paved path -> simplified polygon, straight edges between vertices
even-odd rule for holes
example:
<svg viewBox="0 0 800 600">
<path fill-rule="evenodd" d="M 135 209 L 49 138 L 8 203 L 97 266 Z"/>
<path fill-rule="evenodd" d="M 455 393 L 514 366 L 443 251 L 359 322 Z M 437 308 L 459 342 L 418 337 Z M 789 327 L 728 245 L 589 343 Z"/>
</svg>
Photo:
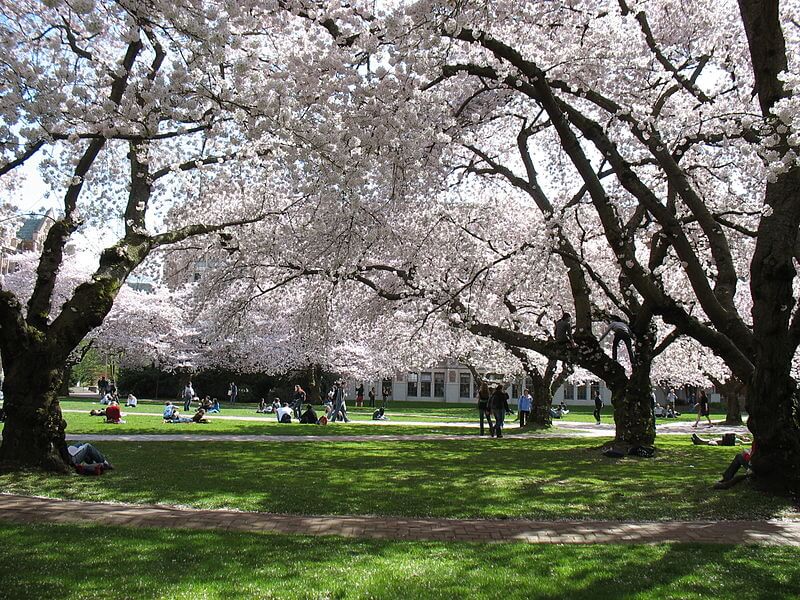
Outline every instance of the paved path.
<svg viewBox="0 0 800 600">
<path fill-rule="evenodd" d="M 477 520 L 394 518 L 387 517 L 283 515 L 222 510 L 202 510 L 148 505 L 114 504 L 60 500 L 4 494 L 0 494 L 0 520 L 21 523 L 80 523 L 95 522 L 106 526 L 112 524 L 121 526 L 278 533 L 312 535 L 334 535 L 348 537 L 405 540 L 470 541 L 582 544 L 599 543 L 648 544 L 674 542 L 757 544 L 788 546 L 800 546 L 800 521 L 641 522 L 495 520 Z"/>
<path fill-rule="evenodd" d="M 195 433 L 135 434 L 118 433 L 80 434 L 68 434 L 67 439 L 71 441 L 181 442 L 227 441 L 238 442 L 343 442 L 392 441 L 433 441 L 475 439 L 492 439 L 488 436 L 480 438 L 474 432 L 459 434 L 411 434 L 399 435 L 385 434 L 363 435 L 354 434 L 332 435 L 259 435 Z M 545 432 L 519 434 L 507 433 L 503 439 L 542 439 L 562 437 L 602 437 L 606 438 L 614 436 L 614 426 L 610 424 L 597 425 L 592 423 L 570 422 L 560 422 L 556 428 Z M 748 433 L 745 427 L 720 427 L 698 430 L 691 428 L 691 422 L 661 424 L 658 429 L 658 435 L 689 435 L 697 430 L 702 436 L 718 437 L 725 432 Z M 203 427 L 191 424 L 173 424 L 168 427 Z M 117 426 L 119 431 L 124 431 L 124 425 Z M 338 427 L 333 424 L 327 427 Z"/>
</svg>

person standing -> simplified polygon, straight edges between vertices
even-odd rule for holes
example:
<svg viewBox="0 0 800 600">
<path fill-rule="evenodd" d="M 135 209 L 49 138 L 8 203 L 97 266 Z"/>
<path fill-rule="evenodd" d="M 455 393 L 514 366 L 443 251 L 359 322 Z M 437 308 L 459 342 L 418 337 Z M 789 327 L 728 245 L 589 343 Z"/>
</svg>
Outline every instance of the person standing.
<svg viewBox="0 0 800 600">
<path fill-rule="evenodd" d="M 489 400 L 489 410 L 495 419 L 493 437 L 502 438 L 502 431 L 505 415 L 509 412 L 508 399 L 508 394 L 505 392 L 502 384 L 498 384 L 496 387 Z"/>
<path fill-rule="evenodd" d="M 370 390 L 368 394 L 369 399 L 370 407 L 375 408 L 376 392 L 374 386 L 369 389 Z"/>
<path fill-rule="evenodd" d="M 612 344 L 612 359 L 617 362 L 618 354 L 618 348 L 621 342 L 625 344 L 628 354 L 630 362 L 633 363 L 634 357 L 632 347 L 632 332 L 629 326 L 619 316 L 615 316 L 609 320 L 607 329 L 597 342 L 601 342 L 608 334 L 613 332 L 614 336 Z"/>
<path fill-rule="evenodd" d="M 595 410 L 594 410 L 593 415 L 596 421 L 596 424 L 601 424 L 601 411 L 604 404 L 600 394 L 599 390 L 596 390 L 593 397 Z"/>
<path fill-rule="evenodd" d="M 364 387 L 362 382 L 356 390 L 356 407 L 363 407 L 364 393 Z"/>
<path fill-rule="evenodd" d="M 693 429 L 697 427 L 699 422 L 702 417 L 706 418 L 708 422 L 708 427 L 713 427 L 713 424 L 710 418 L 709 400 L 704 390 L 700 390 L 696 406 L 697 410 L 697 417 L 695 423 L 692 425 Z"/>
<path fill-rule="evenodd" d="M 384 385 L 382 389 L 382 405 L 385 407 L 387 403 L 388 399 L 390 395 L 390 391 L 389 387 Z"/>
<path fill-rule="evenodd" d="M 230 398 L 230 403 L 235 404 L 237 400 L 238 396 L 238 388 L 235 383 L 236 382 L 231 382 L 230 385 L 228 394 Z"/>
<path fill-rule="evenodd" d="M 518 410 L 520 427 L 524 427 L 529 423 L 530 413 L 532 405 L 532 397 L 529 389 L 526 388 L 518 400 Z"/>
<path fill-rule="evenodd" d="M 194 396 L 194 391 L 190 380 L 185 387 L 182 394 L 182 398 L 184 402 L 184 411 L 187 412 L 191 409 L 191 403 Z"/>
<path fill-rule="evenodd" d="M 301 415 L 301 410 L 303 405 L 306 402 L 307 394 L 299 384 L 296 384 L 294 390 L 293 401 L 292 408 L 295 418 L 299 420 Z"/>
<path fill-rule="evenodd" d="M 478 407 L 480 422 L 480 430 L 479 435 L 484 436 L 484 418 L 488 423 L 488 427 L 491 435 L 494 436 L 494 431 L 488 405 L 490 396 L 488 386 L 485 381 L 482 381 L 478 391 Z"/>
<path fill-rule="evenodd" d="M 106 378 L 104 374 L 98 381 L 97 384 L 100 399 L 102 398 L 108 393 L 109 382 Z"/>
</svg>

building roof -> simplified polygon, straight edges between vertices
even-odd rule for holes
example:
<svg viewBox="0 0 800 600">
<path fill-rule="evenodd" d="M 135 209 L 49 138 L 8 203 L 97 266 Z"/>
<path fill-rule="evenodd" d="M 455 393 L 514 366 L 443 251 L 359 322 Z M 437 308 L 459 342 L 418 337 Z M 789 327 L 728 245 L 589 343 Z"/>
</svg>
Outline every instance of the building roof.
<svg viewBox="0 0 800 600">
<path fill-rule="evenodd" d="M 17 239 L 23 240 L 32 241 L 34 235 L 40 228 L 45 219 L 45 215 L 27 218 L 17 233 Z"/>
</svg>

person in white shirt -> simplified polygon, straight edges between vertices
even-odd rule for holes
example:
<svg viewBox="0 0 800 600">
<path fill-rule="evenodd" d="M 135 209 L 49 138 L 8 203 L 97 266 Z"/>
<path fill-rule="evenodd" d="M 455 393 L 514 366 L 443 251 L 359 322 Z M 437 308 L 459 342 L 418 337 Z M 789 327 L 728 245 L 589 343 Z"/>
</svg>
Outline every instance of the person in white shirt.
<svg viewBox="0 0 800 600">
<path fill-rule="evenodd" d="M 130 393 L 127 398 L 126 406 L 129 407 L 136 407 L 138 402 L 138 399 L 131 393 Z"/>
<path fill-rule="evenodd" d="M 292 413 L 292 409 L 288 407 L 288 403 L 284 402 L 281 407 L 277 409 L 276 413 L 278 422 L 281 423 L 291 423 Z"/>
</svg>

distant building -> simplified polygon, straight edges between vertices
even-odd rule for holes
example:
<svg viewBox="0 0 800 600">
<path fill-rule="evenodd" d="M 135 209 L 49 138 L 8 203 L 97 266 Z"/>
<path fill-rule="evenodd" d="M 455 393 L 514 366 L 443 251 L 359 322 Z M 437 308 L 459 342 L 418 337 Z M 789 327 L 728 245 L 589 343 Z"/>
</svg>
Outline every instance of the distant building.
<svg viewBox="0 0 800 600">
<path fill-rule="evenodd" d="M 164 283 L 172 290 L 189 283 L 194 283 L 204 279 L 207 273 L 215 268 L 218 264 L 218 259 L 207 254 L 198 258 L 196 254 L 192 253 L 171 253 L 164 263 L 163 276 Z"/>
<path fill-rule="evenodd" d="M 13 256 L 17 254 L 27 252 L 41 252 L 45 240 L 50 228 L 57 218 L 54 209 L 49 209 L 41 214 L 32 215 L 22 219 L 22 224 L 15 232 L 13 227 L 3 227 L 0 233 L 0 274 L 6 274 L 14 272 L 17 266 L 17 262 Z M 69 254 L 72 246 L 68 246 L 66 250 Z"/>
<path fill-rule="evenodd" d="M 380 402 L 382 389 L 387 388 L 391 391 L 390 399 L 397 401 L 425 401 L 453 403 L 475 403 L 478 386 L 470 370 L 456 361 L 448 361 L 433 367 L 410 372 L 398 372 L 391 378 L 350 382 L 348 386 L 348 397 L 354 400 L 356 387 L 363 382 L 366 398 L 370 387 L 375 387 L 378 402 Z M 611 403 L 611 392 L 602 381 L 595 380 L 580 384 L 566 383 L 557 389 L 553 395 L 553 402 L 557 404 L 562 401 L 568 405 L 593 405 L 592 399 L 595 391 L 599 392 L 601 397 L 607 405 Z M 531 381 L 520 375 L 508 375 L 496 373 L 487 373 L 483 375 L 487 381 L 503 382 L 509 385 L 506 390 L 510 397 L 511 403 L 515 404 L 525 387 L 532 388 Z M 678 396 L 684 403 L 690 401 L 688 390 L 681 388 L 678 392 Z M 719 394 L 712 388 L 709 395 L 710 401 L 717 404 L 720 400 Z M 663 403 L 664 392 L 657 388 L 656 393 L 658 402 Z"/>
</svg>

